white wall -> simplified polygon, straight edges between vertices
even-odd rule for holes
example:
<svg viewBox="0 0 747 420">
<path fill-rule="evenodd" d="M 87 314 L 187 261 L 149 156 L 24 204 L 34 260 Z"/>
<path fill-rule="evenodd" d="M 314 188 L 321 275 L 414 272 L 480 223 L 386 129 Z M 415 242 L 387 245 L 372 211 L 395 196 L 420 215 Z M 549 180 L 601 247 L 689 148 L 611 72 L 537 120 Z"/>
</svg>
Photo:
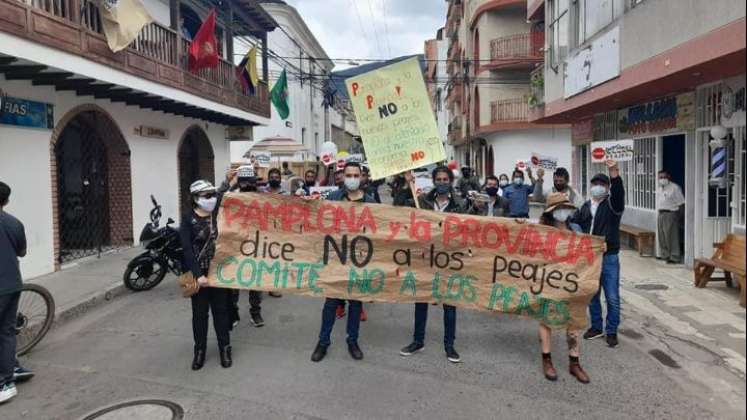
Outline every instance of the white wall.
<svg viewBox="0 0 747 420">
<path fill-rule="evenodd" d="M 169 6 L 168 1 L 156 0 L 144 0 L 143 3 L 144 6 L 153 19 L 158 23 L 169 28 L 170 24 L 170 10 Z"/>
<path fill-rule="evenodd" d="M 510 176 L 518 160 L 525 160 L 530 158 L 533 152 L 558 158 L 558 165 L 571 171 L 571 143 L 570 129 L 559 129 L 543 128 L 528 130 L 518 130 L 495 133 L 487 137 L 488 146 L 492 145 L 494 152 L 494 167 L 496 176 L 505 173 Z M 545 177 L 544 188 L 547 193 L 552 189 L 552 175 L 548 173 Z"/>
<path fill-rule="evenodd" d="M 204 121 L 186 118 L 103 100 L 94 100 L 92 96 L 80 97 L 71 92 L 58 92 L 48 87 L 35 87 L 25 81 L 7 81 L 0 75 L 0 87 L 10 96 L 55 104 L 54 116 L 56 125 L 73 107 L 85 104 L 94 104 L 100 106 L 111 116 L 119 127 L 131 151 L 131 161 L 133 213 L 133 237 L 137 240 L 144 224 L 148 222 L 151 205 L 149 197 L 153 193 L 163 207 L 164 220 L 169 217 L 179 220 L 177 153 L 179 143 L 186 130 L 196 123 L 206 131 L 214 151 L 216 181 L 220 181 L 229 165 L 229 147 L 225 137 L 225 127 Z M 7 210 L 17 216 L 25 225 L 29 243 L 28 256 L 23 259 L 21 265 L 24 277 L 28 278 L 54 271 L 51 169 L 50 164 L 50 144 L 52 131 L 0 125 L 0 180 L 9 184 L 13 190 L 12 201 Z M 144 138 L 134 134 L 134 128 L 140 124 L 170 129 L 170 138 L 166 140 Z"/>
</svg>

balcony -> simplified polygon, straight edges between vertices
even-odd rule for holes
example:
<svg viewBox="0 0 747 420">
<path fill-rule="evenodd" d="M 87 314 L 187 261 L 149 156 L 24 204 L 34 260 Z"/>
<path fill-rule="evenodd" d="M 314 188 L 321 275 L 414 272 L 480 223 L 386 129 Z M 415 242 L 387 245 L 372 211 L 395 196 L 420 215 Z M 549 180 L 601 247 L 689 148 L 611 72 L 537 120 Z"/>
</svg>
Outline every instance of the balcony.
<svg viewBox="0 0 747 420">
<path fill-rule="evenodd" d="M 529 106 L 526 99 L 522 98 L 514 98 L 511 99 L 495 101 L 491 102 L 491 124 L 519 123 L 528 122 Z"/>
<path fill-rule="evenodd" d="M 266 118 L 270 118 L 270 106 L 267 83 L 262 82 L 253 96 L 243 94 L 235 74 L 235 67 L 232 62 L 221 59 L 218 67 L 191 73 L 187 68 L 187 51 L 190 44 L 175 31 L 157 23 L 152 23 L 144 28 L 129 47 L 117 53 L 112 52 L 109 48 L 101 26 L 97 7 L 88 1 L 81 10 L 81 0 L 34 1 L 29 4 L 15 0 L 0 0 L 0 30 L 42 44 L 67 52 L 147 80 L 181 90 L 212 101 Z M 93 89 L 98 93 L 96 97 L 108 98 L 107 91 L 114 91 L 120 96 L 130 89 L 122 89 L 123 86 L 95 84 L 93 79 L 74 79 L 50 80 L 46 78 L 39 84 L 32 74 L 29 79 L 36 84 L 58 86 L 57 81 L 66 86 L 87 80 L 88 85 L 79 86 L 85 91 Z M 215 121 L 238 124 L 235 118 L 219 118 L 218 113 L 205 109 L 203 114 L 215 117 Z M 146 93 L 134 93 L 140 101 L 153 102 L 156 98 Z M 176 104 L 193 112 L 198 107 Z M 55 63 L 42 63 L 53 67 Z M 169 104 L 173 105 L 175 101 L 166 100 Z"/>
<path fill-rule="evenodd" d="M 491 70 L 508 69 L 533 68 L 544 61 L 544 55 L 543 51 L 545 39 L 545 34 L 540 32 L 517 34 L 493 39 L 490 44 L 490 63 L 482 67 L 485 69 Z"/>
<path fill-rule="evenodd" d="M 496 11 L 505 8 L 521 8 L 525 9 L 527 5 L 527 0 L 469 0 L 467 4 L 467 14 L 470 18 L 470 29 L 474 29 L 480 17 L 485 13 L 492 11 Z"/>
</svg>

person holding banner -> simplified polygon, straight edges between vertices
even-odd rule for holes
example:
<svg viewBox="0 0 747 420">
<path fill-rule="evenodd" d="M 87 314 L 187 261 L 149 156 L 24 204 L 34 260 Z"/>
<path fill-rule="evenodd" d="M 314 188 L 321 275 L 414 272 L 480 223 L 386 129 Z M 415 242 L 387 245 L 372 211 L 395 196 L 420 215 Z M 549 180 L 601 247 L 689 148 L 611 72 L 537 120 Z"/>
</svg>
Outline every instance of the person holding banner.
<svg viewBox="0 0 747 420">
<path fill-rule="evenodd" d="M 228 305 L 230 298 L 230 289 L 209 287 L 207 277 L 210 265 L 216 250 L 215 242 L 217 235 L 217 210 L 219 206 L 219 199 L 216 189 L 209 181 L 199 180 L 191 184 L 190 190 L 192 210 L 183 216 L 180 228 L 180 236 L 183 253 L 182 266 L 192 272 L 200 287 L 199 291 L 191 297 L 194 346 L 194 356 L 191 370 L 199 370 L 204 366 L 206 353 L 209 311 L 212 311 L 214 326 L 218 342 L 221 367 L 228 368 L 232 366 L 232 351 L 230 343 L 230 323 Z"/>
<path fill-rule="evenodd" d="M 454 181 L 454 174 L 447 166 L 438 166 L 432 173 L 434 188 L 431 192 L 419 198 L 420 208 L 445 213 L 468 213 L 464 203 L 457 197 L 453 187 Z M 429 303 L 415 303 L 415 316 L 413 342 L 400 350 L 400 355 L 407 357 L 424 350 L 424 341 L 429 307 Z M 447 358 L 451 363 L 461 363 L 461 357 L 454 347 L 456 332 L 456 307 L 444 303 L 444 345 Z"/>
<path fill-rule="evenodd" d="M 288 195 L 287 191 L 283 189 L 282 184 L 282 176 L 281 171 L 277 168 L 273 168 L 268 171 L 268 184 L 259 192 L 270 194 L 275 194 Z M 280 292 L 268 292 L 268 295 L 275 298 L 279 298 L 283 296 Z"/>
<path fill-rule="evenodd" d="M 543 189 L 543 179 L 535 180 L 529 167 L 528 172 L 532 185 L 525 184 L 524 172 L 517 168 L 513 171 L 513 184 L 509 185 L 504 188 L 503 198 L 507 200 L 508 206 L 508 217 L 515 218 L 529 218 L 529 196 L 535 194 Z"/>
<path fill-rule="evenodd" d="M 234 170 L 229 170 L 226 176 L 226 180 L 218 190 L 219 195 L 228 191 L 246 193 L 257 192 L 257 180 L 255 171 L 253 165 L 243 165 Z M 261 313 L 262 293 L 259 291 L 249 290 L 250 316 L 250 323 L 257 328 L 264 326 L 264 322 Z M 240 322 L 239 309 L 239 300 L 240 294 L 239 290 L 230 290 L 229 307 L 228 306 L 230 324 L 233 328 Z"/>
<path fill-rule="evenodd" d="M 463 198 L 467 198 L 469 191 L 480 191 L 480 183 L 478 179 L 475 175 L 473 170 L 468 166 L 464 166 L 461 170 L 462 176 L 458 183 L 458 188 Z"/>
<path fill-rule="evenodd" d="M 365 192 L 368 195 L 374 199 L 376 203 L 381 203 L 381 200 L 379 192 L 379 187 L 383 181 L 370 181 L 370 169 L 364 166 L 362 169 L 363 171 L 362 184 L 362 188 Z"/>
<path fill-rule="evenodd" d="M 619 292 L 620 266 L 619 260 L 620 238 L 619 232 L 621 219 L 625 208 L 625 191 L 616 160 L 608 160 L 606 164 L 610 175 L 598 174 L 592 178 L 590 191 L 591 199 L 587 201 L 571 219 L 570 222 L 579 225 L 584 233 L 605 237 L 606 249 L 603 258 L 601 278 L 601 288 L 593 298 L 589 306 L 591 321 L 591 326 L 584 335 L 584 339 L 588 340 L 605 337 L 609 347 L 616 347 L 618 343 L 617 331 L 620 323 L 620 296 Z M 601 298 L 602 291 L 604 291 L 607 306 L 606 329 L 603 329 Z"/>
<path fill-rule="evenodd" d="M 343 171 L 344 177 L 344 188 L 329 194 L 328 201 L 344 201 L 362 203 L 374 203 L 376 202 L 361 189 L 362 170 L 360 164 L 355 162 L 347 162 Z M 324 359 L 331 341 L 331 333 L 335 322 L 337 308 L 346 302 L 341 299 L 326 298 L 323 308 L 319 340 L 311 356 L 312 362 L 318 362 Z M 355 300 L 348 300 L 349 307 L 347 323 L 347 341 L 349 353 L 354 360 L 362 360 L 364 356 L 358 344 L 359 329 L 361 320 L 362 302 Z"/>
<path fill-rule="evenodd" d="M 304 184 L 303 188 L 306 195 L 310 195 L 312 188 L 317 186 L 317 173 L 313 170 L 307 170 L 304 175 Z"/>
<path fill-rule="evenodd" d="M 576 206 L 570 201 L 565 193 L 555 192 L 548 196 L 545 209 L 540 219 L 540 224 L 557 228 L 563 230 L 574 230 L 580 232 L 581 228 L 577 225 L 568 223 L 570 218 L 576 210 Z M 588 384 L 591 380 L 580 364 L 580 331 L 568 329 L 566 335 L 569 354 L 569 373 L 576 378 L 580 383 Z M 552 362 L 551 351 L 552 331 L 549 326 L 540 323 L 539 334 L 541 344 L 543 372 L 546 378 L 551 381 L 556 381 L 558 377 Z"/>
</svg>

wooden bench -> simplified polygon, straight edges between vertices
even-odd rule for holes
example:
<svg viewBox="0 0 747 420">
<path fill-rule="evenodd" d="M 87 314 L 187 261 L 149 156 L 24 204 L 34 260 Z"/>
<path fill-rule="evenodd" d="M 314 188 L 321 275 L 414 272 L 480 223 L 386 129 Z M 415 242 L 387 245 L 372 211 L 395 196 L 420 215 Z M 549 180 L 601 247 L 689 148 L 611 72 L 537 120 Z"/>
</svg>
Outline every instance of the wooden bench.
<svg viewBox="0 0 747 420">
<path fill-rule="evenodd" d="M 704 288 L 709 281 L 719 280 L 726 281 L 729 286 L 731 286 L 732 278 L 735 277 L 740 287 L 740 304 L 744 307 L 746 303 L 745 286 L 745 269 L 746 237 L 743 235 L 729 234 L 723 242 L 714 244 L 716 250 L 712 258 L 708 259 L 696 259 L 694 266 L 694 279 L 695 287 Z M 724 273 L 723 277 L 714 278 L 713 274 L 716 269 L 721 269 Z"/>
<path fill-rule="evenodd" d="M 655 256 L 655 238 L 656 236 L 654 232 L 628 225 L 622 224 L 620 226 L 620 232 L 627 234 L 629 238 L 633 238 L 635 241 L 635 245 L 634 249 L 638 250 L 640 256 L 653 257 Z M 628 246 L 630 246 L 630 241 L 628 241 Z"/>
</svg>

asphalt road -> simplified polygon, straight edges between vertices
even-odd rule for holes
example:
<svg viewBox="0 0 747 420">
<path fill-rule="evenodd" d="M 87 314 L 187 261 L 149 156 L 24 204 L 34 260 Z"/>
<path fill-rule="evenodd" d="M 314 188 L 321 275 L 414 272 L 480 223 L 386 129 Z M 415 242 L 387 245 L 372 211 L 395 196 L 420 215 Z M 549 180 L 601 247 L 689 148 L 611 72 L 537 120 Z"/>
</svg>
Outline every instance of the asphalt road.
<svg viewBox="0 0 747 420">
<path fill-rule="evenodd" d="M 0 408 L 1 419 L 79 419 L 101 407 L 133 399 L 163 399 L 182 405 L 187 419 L 347 419 L 422 418 L 426 419 L 567 418 L 722 418 L 728 416 L 684 386 L 677 369 L 669 367 L 639 348 L 635 338 L 621 335 L 621 347 L 609 350 L 602 341 L 584 342 L 582 361 L 593 382 L 583 386 L 568 374 L 563 333 L 555 333 L 554 354 L 560 378 L 555 384 L 545 380 L 541 373 L 536 322 L 504 316 L 464 311 L 458 313 L 457 346 L 465 363 L 456 365 L 448 363 L 442 349 L 442 309 L 431 305 L 425 352 L 406 359 L 398 355 L 399 349 L 410 342 L 413 318 L 413 305 L 366 304 L 370 320 L 362 324 L 360 343 L 366 358 L 355 363 L 346 352 L 343 322 L 337 322 L 329 355 L 321 364 L 309 360 L 319 330 L 321 300 L 288 296 L 279 299 L 265 298 L 263 312 L 267 326 L 257 329 L 248 325 L 248 296 L 242 295 L 242 322 L 233 335 L 235 367 L 227 370 L 220 368 L 212 329 L 206 368 L 191 372 L 192 344 L 189 302 L 179 296 L 174 277 L 170 277 L 154 291 L 121 297 L 57 328 L 22 362 L 38 373 L 32 381 L 19 385 L 19 397 Z M 127 415 L 128 420 L 148 419 L 150 415 Z"/>
</svg>

